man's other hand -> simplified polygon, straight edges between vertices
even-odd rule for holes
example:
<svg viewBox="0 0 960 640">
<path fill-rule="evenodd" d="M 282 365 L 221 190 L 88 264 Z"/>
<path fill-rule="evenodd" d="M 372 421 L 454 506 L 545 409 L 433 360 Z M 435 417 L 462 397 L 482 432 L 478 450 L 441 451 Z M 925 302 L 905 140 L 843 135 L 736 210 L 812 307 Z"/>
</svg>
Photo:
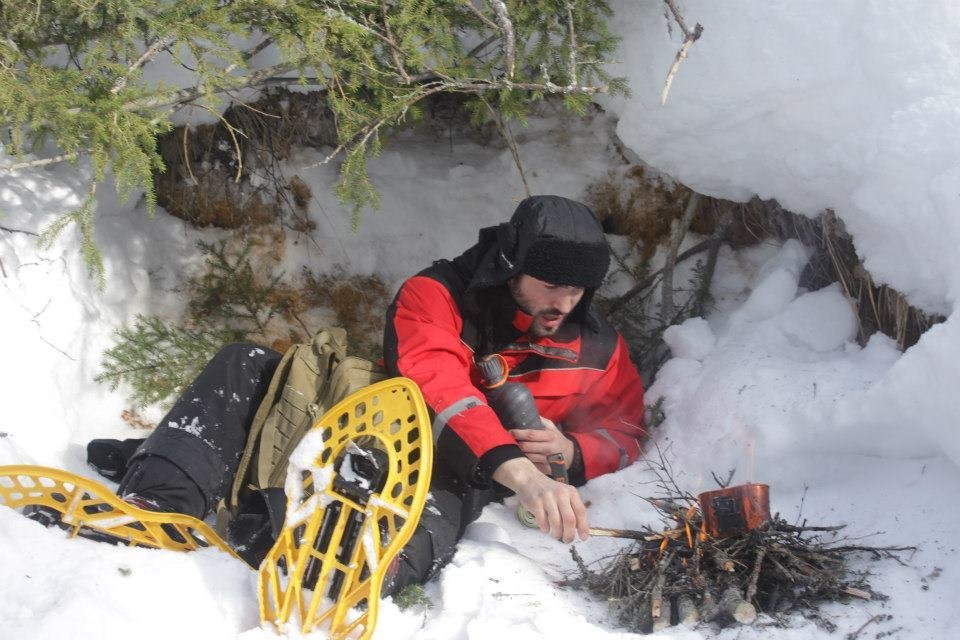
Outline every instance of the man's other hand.
<svg viewBox="0 0 960 640">
<path fill-rule="evenodd" d="M 579 534 L 580 540 L 586 540 L 589 534 L 589 526 L 586 508 L 576 488 L 570 485 L 553 480 L 539 471 L 530 460 L 523 458 L 514 458 L 500 465 L 493 474 L 494 480 L 514 491 L 523 505 L 533 514 L 541 531 L 570 544 Z"/>
<path fill-rule="evenodd" d="M 550 475 L 550 466 L 547 460 L 547 456 L 559 453 L 563 454 L 564 463 L 568 469 L 574 457 L 574 443 L 565 436 L 551 420 L 541 417 L 544 429 L 539 430 L 527 429 L 515 429 L 510 431 L 523 452 L 538 469 L 545 474 Z"/>
</svg>

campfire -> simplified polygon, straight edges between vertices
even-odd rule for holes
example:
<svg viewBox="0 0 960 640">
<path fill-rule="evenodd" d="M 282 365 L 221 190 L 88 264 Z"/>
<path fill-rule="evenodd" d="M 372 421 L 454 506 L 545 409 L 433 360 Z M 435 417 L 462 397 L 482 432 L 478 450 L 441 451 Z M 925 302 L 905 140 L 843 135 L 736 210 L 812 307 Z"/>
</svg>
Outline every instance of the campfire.
<svg viewBox="0 0 960 640">
<path fill-rule="evenodd" d="M 646 633 L 677 624 L 693 627 L 709 623 L 722 626 L 755 623 L 760 612 L 771 617 L 771 623 L 785 623 L 785 614 L 799 612 L 832 631 L 834 625 L 818 614 L 820 604 L 854 598 L 867 600 L 884 597 L 870 589 L 865 572 L 856 572 L 847 561 L 852 555 L 866 553 L 875 558 L 897 558 L 895 552 L 915 549 L 911 547 L 874 547 L 822 539 L 841 530 L 843 526 L 816 526 L 788 523 L 777 514 L 770 516 L 768 485 L 750 483 L 702 493 L 697 496 L 676 492 L 667 498 L 646 498 L 663 516 L 668 528 L 657 531 L 651 528 L 640 531 L 592 528 L 591 534 L 636 539 L 635 543 L 616 555 L 599 562 L 600 568 L 588 568 L 574 547 L 570 549 L 580 573 L 562 584 L 586 589 L 611 601 L 620 621 L 634 631 Z"/>
</svg>

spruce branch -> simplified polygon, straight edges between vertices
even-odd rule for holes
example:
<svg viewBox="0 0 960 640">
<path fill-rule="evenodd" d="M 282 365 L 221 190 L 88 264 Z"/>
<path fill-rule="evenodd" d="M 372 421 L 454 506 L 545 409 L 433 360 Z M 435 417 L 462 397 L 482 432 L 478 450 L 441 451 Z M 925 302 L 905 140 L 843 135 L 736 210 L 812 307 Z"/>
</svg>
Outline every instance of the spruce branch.
<svg viewBox="0 0 960 640">
<path fill-rule="evenodd" d="M 209 0 L 97 2 L 97 23 L 91 24 L 87 4 L 68 0 L 60 3 L 4 3 L 0 39 L 0 124 L 10 132 L 10 147 L 17 157 L 41 144 L 54 143 L 60 148 L 54 157 L 0 166 L 0 173 L 90 157 L 97 183 L 112 171 L 122 195 L 141 187 L 149 206 L 154 202 L 153 177 L 163 169 L 156 138 L 171 127 L 167 114 L 179 107 L 195 104 L 209 110 L 241 89 L 310 82 L 323 87 L 335 130 L 336 147 L 322 163 L 345 155 L 337 192 L 357 216 L 360 208 L 378 201 L 364 163 L 382 147 L 386 132 L 418 117 L 420 102 L 442 92 L 483 96 L 501 115 L 501 127 L 510 139 L 508 120 L 523 121 L 530 105 L 548 95 L 562 96 L 567 107 L 581 113 L 592 95 L 603 92 L 625 92 L 624 80 L 607 76 L 602 69 L 617 45 L 604 20 L 611 15 L 607 0 L 519 5 L 501 0 L 459 0 L 449 3 L 422 3 L 415 0 L 289 0 L 281 3 L 213 2 Z M 167 50 L 177 63 L 195 75 L 189 87 L 152 86 L 139 71 Z M 261 69 L 249 69 L 251 59 L 269 46 L 277 46 L 279 62 Z M 231 121 L 223 132 L 240 152 L 242 128 Z M 249 160 L 239 155 L 235 181 L 250 173 Z M 51 62 L 54 47 L 67 51 L 70 62 Z M 236 37 L 258 43 L 244 51 L 235 48 Z M 489 53 L 494 42 L 501 42 L 499 53 Z M 315 70 L 315 77 L 307 78 L 303 70 Z"/>
</svg>

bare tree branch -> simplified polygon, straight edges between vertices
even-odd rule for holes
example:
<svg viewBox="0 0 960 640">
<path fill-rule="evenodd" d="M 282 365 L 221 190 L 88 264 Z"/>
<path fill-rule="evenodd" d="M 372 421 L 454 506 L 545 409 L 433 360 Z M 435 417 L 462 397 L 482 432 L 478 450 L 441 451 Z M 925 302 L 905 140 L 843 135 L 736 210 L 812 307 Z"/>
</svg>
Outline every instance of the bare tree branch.
<svg viewBox="0 0 960 640">
<path fill-rule="evenodd" d="M 672 323 L 675 310 L 673 299 L 673 272 L 677 259 L 677 253 L 681 243 L 697 211 L 701 195 L 694 191 L 681 218 L 673 222 L 668 253 L 661 283 L 662 299 L 660 313 L 661 320 L 664 325 Z"/>
<path fill-rule="evenodd" d="M 572 88 L 578 83 L 577 61 L 577 41 L 574 23 L 572 5 L 568 1 L 566 5 L 570 43 L 569 62 L 570 81 L 567 85 Z"/>
<path fill-rule="evenodd" d="M 519 154 L 518 146 L 509 127 L 509 125 L 485 98 L 481 95 L 481 99 L 493 118 L 496 125 L 502 136 L 507 143 L 522 181 L 527 198 L 532 195 Z"/>
<path fill-rule="evenodd" d="M 608 314 L 612 314 L 621 308 L 634 297 L 655 283 L 657 278 L 661 276 L 663 268 L 650 274 L 620 297 L 615 299 L 608 307 Z M 701 242 L 680 254 L 677 258 L 676 263 L 677 265 L 692 256 L 701 253 L 714 245 L 713 237 Z"/>
<path fill-rule="evenodd" d="M 469 52 L 468 52 L 466 57 L 470 58 L 478 56 L 481 52 L 494 42 L 500 38 L 496 35 L 491 35 L 486 39 L 475 47 Z"/>
<path fill-rule="evenodd" d="M 383 24 L 386 32 L 386 37 L 394 63 L 404 82 L 410 84 L 410 78 L 402 61 L 400 47 L 396 42 L 394 37 L 387 18 L 387 8 L 385 0 L 381 0 L 381 12 L 383 20 Z"/>
<path fill-rule="evenodd" d="M 514 74 L 515 62 L 515 35 L 512 23 L 510 19 L 509 12 L 505 4 L 502 0 L 490 0 L 490 3 L 494 10 L 501 30 L 504 36 L 504 57 L 506 65 L 506 75 L 508 79 L 512 79 Z"/>
<path fill-rule="evenodd" d="M 254 47 L 244 52 L 242 56 L 243 62 L 247 62 L 250 60 L 269 46 L 273 44 L 273 39 L 268 37 L 259 43 Z M 233 63 L 225 69 L 225 73 L 230 73 L 238 67 L 238 63 Z"/>
<path fill-rule="evenodd" d="M 20 233 L 24 234 L 38 237 L 40 234 L 34 232 L 25 230 L 12 228 L 0 225 L 0 230 L 10 233 Z"/>
<path fill-rule="evenodd" d="M 124 108 L 132 111 L 181 104 L 195 100 L 207 92 L 208 88 L 203 85 L 198 85 L 132 101 L 126 104 Z M 220 92 L 248 87 L 262 83 L 268 79 L 292 70 L 298 66 L 294 63 L 281 63 L 252 72 L 246 76 L 239 77 L 228 87 L 214 88 L 214 92 Z"/>
<path fill-rule="evenodd" d="M 499 26 L 484 14 L 480 9 L 475 6 L 471 0 L 466 0 L 464 4 L 476 17 L 488 27 L 494 30 L 499 30 Z"/>
<path fill-rule="evenodd" d="M 684 41 L 681 46 L 667 75 L 661 95 L 661 105 L 665 105 L 672 83 L 678 71 L 681 64 L 686 58 L 691 47 L 696 40 L 702 35 L 703 27 L 698 22 L 692 32 L 687 28 L 682 15 L 676 7 L 674 0 L 664 0 L 674 17 L 684 35 Z"/>
<path fill-rule="evenodd" d="M 62 154 L 57 156 L 29 161 L 4 165 L 0 165 L 0 172 L 10 172 L 26 168 L 39 167 L 75 159 L 79 156 L 79 152 L 71 152 L 73 153 Z"/>
<path fill-rule="evenodd" d="M 127 75 L 118 78 L 111 90 L 111 94 L 115 95 L 125 88 L 128 81 L 129 74 L 135 71 L 145 64 L 154 57 L 162 50 L 170 46 L 176 39 L 172 36 L 167 36 L 162 38 L 158 38 L 151 46 L 147 48 L 141 56 L 128 67 Z"/>
</svg>

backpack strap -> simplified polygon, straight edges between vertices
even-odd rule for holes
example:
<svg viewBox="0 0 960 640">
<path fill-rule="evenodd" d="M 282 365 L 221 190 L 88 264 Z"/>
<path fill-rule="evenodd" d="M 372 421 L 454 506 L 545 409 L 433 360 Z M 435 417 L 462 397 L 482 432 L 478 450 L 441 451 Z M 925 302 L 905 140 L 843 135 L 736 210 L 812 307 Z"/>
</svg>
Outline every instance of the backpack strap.
<svg viewBox="0 0 960 640">
<path fill-rule="evenodd" d="M 244 487 L 251 479 L 251 474 L 258 476 L 252 479 L 259 485 L 260 476 L 256 469 L 252 469 L 254 459 L 258 454 L 265 424 L 283 395 L 288 383 L 291 371 L 298 356 L 317 362 L 318 374 L 325 382 L 334 366 L 346 357 L 346 329 L 331 326 L 316 333 L 310 344 L 295 344 L 286 350 L 272 378 L 268 389 L 255 414 L 249 430 L 246 444 L 235 474 L 230 493 L 226 502 L 226 507 L 233 511 L 238 507 L 240 494 Z"/>
<path fill-rule="evenodd" d="M 299 345 L 292 345 L 284 354 L 274 373 L 267 391 L 253 418 L 245 447 L 234 476 L 230 493 L 226 500 L 226 506 L 233 511 L 238 506 L 239 494 L 246 482 L 258 439 L 270 409 L 275 403 L 280 394 L 282 382 L 286 379 L 295 351 Z"/>
</svg>

